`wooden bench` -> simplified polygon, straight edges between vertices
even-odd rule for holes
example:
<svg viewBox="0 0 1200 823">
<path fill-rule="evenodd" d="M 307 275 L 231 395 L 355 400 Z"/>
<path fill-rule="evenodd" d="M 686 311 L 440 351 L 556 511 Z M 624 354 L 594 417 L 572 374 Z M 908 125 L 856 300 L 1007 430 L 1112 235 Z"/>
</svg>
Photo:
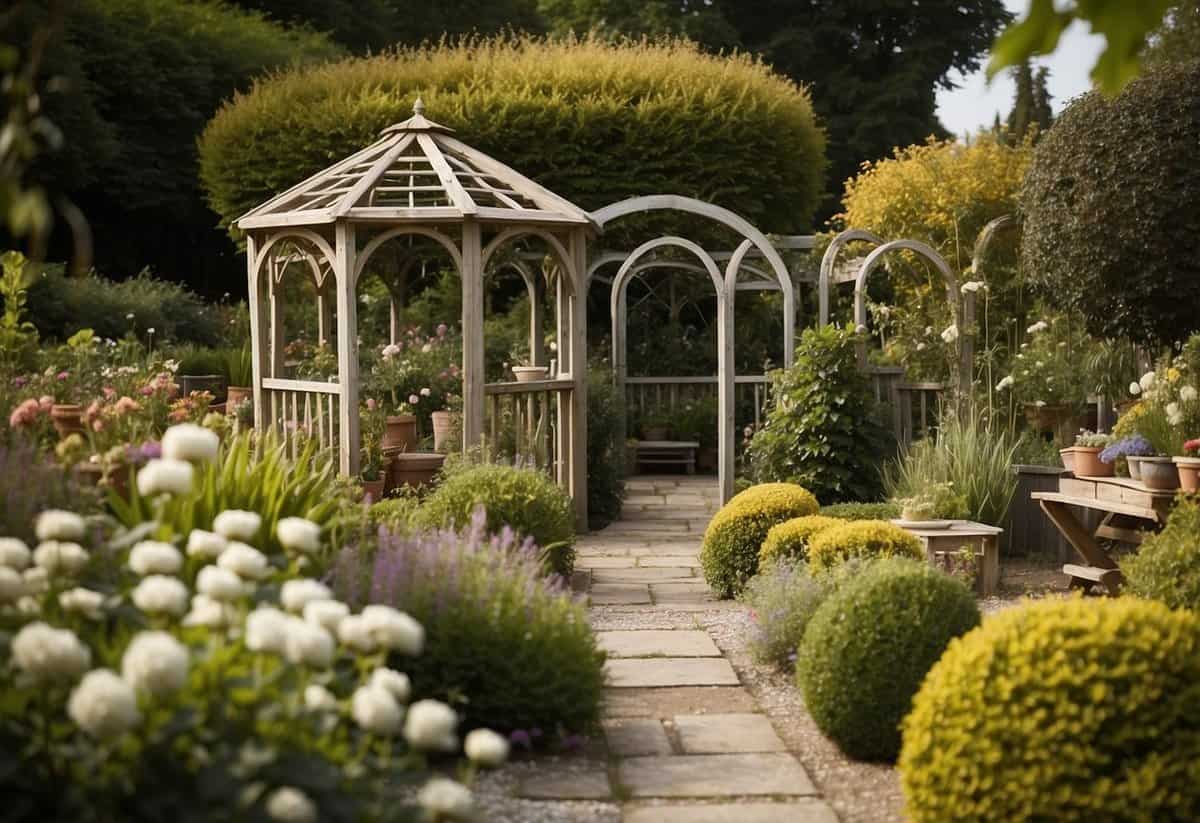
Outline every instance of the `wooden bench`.
<svg viewBox="0 0 1200 823">
<path fill-rule="evenodd" d="M 637 464 L 670 465 L 683 465 L 688 475 L 695 474 L 695 464 L 696 452 L 699 447 L 699 443 L 694 441 L 637 441 Z"/>
<path fill-rule="evenodd" d="M 914 525 L 904 525 L 900 527 L 921 539 L 928 562 L 940 567 L 946 565 L 950 556 L 966 548 L 975 555 L 977 566 L 975 590 L 981 596 L 986 597 L 994 595 L 998 589 L 1000 573 L 998 536 L 1003 532 L 1001 528 L 971 521 L 955 520 L 949 527 L 937 529 L 924 529 Z"/>
</svg>

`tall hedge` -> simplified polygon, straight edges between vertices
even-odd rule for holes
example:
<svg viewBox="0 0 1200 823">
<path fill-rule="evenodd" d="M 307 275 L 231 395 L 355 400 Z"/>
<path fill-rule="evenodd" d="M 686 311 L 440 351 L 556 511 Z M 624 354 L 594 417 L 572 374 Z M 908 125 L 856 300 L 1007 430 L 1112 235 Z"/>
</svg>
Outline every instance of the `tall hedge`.
<svg viewBox="0 0 1200 823">
<path fill-rule="evenodd" d="M 1085 318 L 1090 332 L 1103 336 L 1127 336 L 1150 345 L 1176 342 L 1200 326 L 1200 164 L 1196 161 L 1200 138 L 1200 61 L 1155 68 L 1111 100 L 1094 91 L 1071 104 L 1038 144 L 1022 193 L 1025 215 L 1022 248 L 1023 268 L 1052 302 Z"/>
<path fill-rule="evenodd" d="M 816 123 L 807 91 L 747 55 L 711 56 L 684 42 L 608 44 L 594 39 L 557 41 L 522 38 L 425 47 L 277 73 L 228 103 L 210 123 L 200 141 L 202 178 L 212 206 L 227 224 L 252 207 L 375 139 L 381 128 L 408 117 L 417 94 L 424 99 L 427 117 L 455 129 L 458 137 L 589 210 L 635 194 L 674 193 L 712 201 L 738 212 L 766 231 L 795 231 L 805 228 L 821 194 L 825 137 Z"/>
</svg>

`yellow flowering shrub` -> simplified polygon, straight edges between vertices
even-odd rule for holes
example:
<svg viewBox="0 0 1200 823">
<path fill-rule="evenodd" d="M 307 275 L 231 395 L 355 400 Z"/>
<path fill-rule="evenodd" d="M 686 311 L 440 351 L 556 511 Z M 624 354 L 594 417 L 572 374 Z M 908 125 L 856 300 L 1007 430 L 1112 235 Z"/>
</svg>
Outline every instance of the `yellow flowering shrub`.
<svg viewBox="0 0 1200 823">
<path fill-rule="evenodd" d="M 735 496 L 714 516 L 705 533 L 700 559 L 707 583 L 722 597 L 729 597 L 740 592 L 747 580 L 757 572 L 761 545 L 772 527 L 784 521 L 817 513 L 820 505 L 811 493 L 799 485 L 787 483 L 765 483 L 750 487 Z"/>
<path fill-rule="evenodd" d="M 792 519 L 774 526 L 768 532 L 759 552 L 759 567 L 783 557 L 802 560 L 806 559 L 808 551 L 808 542 L 817 534 L 829 528 L 848 522 L 843 519 L 816 514 Z"/>
<path fill-rule="evenodd" d="M 1172 611 L 1160 603 L 1124 598 L 1043 601 L 1004 611 L 952 643 L 924 681 L 905 720 L 899 765 L 909 818 L 914 821 L 1151 821 L 1200 819 L 1200 618 L 1190 611 Z"/>
<path fill-rule="evenodd" d="M 895 525 L 884 521 L 863 520 L 850 522 L 821 531 L 810 540 L 808 547 L 808 558 L 811 569 L 815 572 L 828 570 L 851 558 L 861 559 L 899 556 L 920 560 L 925 558 L 920 539 Z"/>
</svg>

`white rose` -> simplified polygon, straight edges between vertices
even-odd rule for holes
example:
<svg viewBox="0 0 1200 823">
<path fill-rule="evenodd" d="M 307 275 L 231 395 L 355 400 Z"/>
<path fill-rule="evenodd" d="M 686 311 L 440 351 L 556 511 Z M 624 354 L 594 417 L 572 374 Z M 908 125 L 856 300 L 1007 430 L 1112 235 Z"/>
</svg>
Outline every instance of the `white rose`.
<svg viewBox="0 0 1200 823">
<path fill-rule="evenodd" d="M 170 427 L 163 435 L 161 443 L 163 457 L 172 460 L 199 462 L 210 462 L 216 459 L 219 447 L 219 439 L 216 433 L 193 423 L 185 423 Z"/>
<path fill-rule="evenodd" d="M 306 519 L 297 517 L 287 517 L 279 520 L 276 527 L 276 535 L 281 545 L 288 551 L 306 554 L 316 553 L 320 548 L 320 526 Z"/>
<path fill-rule="evenodd" d="M 10 647 L 12 660 L 18 668 L 40 681 L 59 680 L 72 680 L 87 671 L 91 660 L 90 650 L 84 646 L 73 632 L 65 629 L 57 629 L 41 621 L 25 625 L 14 637 Z"/>
<path fill-rule="evenodd" d="M 189 603 L 189 593 L 187 587 L 177 578 L 164 575 L 150 575 L 143 579 L 131 592 L 131 600 L 138 609 L 149 614 L 165 613 L 177 616 L 183 615 L 187 611 Z"/>
<path fill-rule="evenodd" d="M 941 337 L 947 344 L 955 342 L 959 336 L 959 331 L 956 325 L 954 323 L 941 332 Z"/>
<path fill-rule="evenodd" d="M 192 598 L 191 609 L 181 622 L 184 626 L 195 627 L 221 628 L 229 625 L 231 621 L 230 609 L 222 602 L 204 594 L 198 594 Z"/>
<path fill-rule="evenodd" d="M 407 703 L 411 695 L 411 683 L 407 675 L 389 668 L 382 667 L 374 670 L 369 681 L 370 685 L 384 688 L 389 692 L 401 703 Z"/>
<path fill-rule="evenodd" d="M 968 281 L 962 284 L 961 291 L 965 296 L 965 294 L 978 292 L 984 285 L 983 281 L 974 280 Z"/>
<path fill-rule="evenodd" d="M 39 514 L 36 523 L 35 531 L 39 541 L 78 541 L 83 539 L 85 532 L 85 523 L 82 517 L 73 512 L 62 510 L 46 510 Z"/>
<path fill-rule="evenodd" d="M 205 566 L 199 572 L 196 579 L 197 591 L 216 601 L 231 602 L 239 600 L 252 592 L 254 584 L 245 582 L 235 572 L 216 566 Z"/>
<path fill-rule="evenodd" d="M 104 599 L 104 594 L 85 588 L 77 587 L 58 594 L 58 602 L 61 608 L 67 612 L 80 614 L 90 619 L 99 619 L 102 615 Z"/>
<path fill-rule="evenodd" d="M 0 566 L 6 566 L 21 571 L 28 567 L 31 561 L 31 552 L 26 543 L 20 539 L 8 537 L 0 537 Z"/>
<path fill-rule="evenodd" d="M 183 566 L 183 556 L 172 544 L 159 541 L 141 541 L 133 546 L 129 554 L 128 565 L 133 572 L 141 576 L 152 575 L 170 575 L 177 574 Z"/>
<path fill-rule="evenodd" d="M 268 558 L 263 553 L 252 547 L 240 542 L 231 542 L 217 560 L 218 567 L 231 571 L 240 577 L 251 580 L 258 580 L 270 574 L 270 568 Z"/>
<path fill-rule="evenodd" d="M 227 510 L 218 514 L 213 520 L 213 531 L 230 540 L 247 541 L 252 539 L 261 527 L 261 516 L 254 512 L 239 510 Z"/>
<path fill-rule="evenodd" d="M 437 819 L 448 818 L 461 821 L 470 819 L 474 809 L 473 797 L 469 789 L 457 782 L 443 777 L 434 777 L 418 793 L 417 802 Z"/>
<path fill-rule="evenodd" d="M 384 736 L 393 736 L 400 730 L 404 715 L 404 710 L 389 691 L 380 687 L 367 685 L 360 687 L 354 692 L 351 702 L 351 716 L 361 728 L 373 734 Z"/>
<path fill-rule="evenodd" d="M 316 580 L 308 579 L 296 579 L 285 582 L 282 586 L 280 596 L 280 602 L 289 612 L 300 613 L 309 603 L 333 599 L 333 594 L 329 588 Z"/>
<path fill-rule="evenodd" d="M 338 637 L 341 642 L 355 651 L 362 653 L 371 653 L 378 649 L 379 645 L 371 631 L 369 626 L 363 617 L 359 615 L 352 615 L 346 617 L 339 622 L 337 632 Z"/>
<path fill-rule="evenodd" d="M 455 732 L 458 722 L 457 714 L 448 706 L 436 700 L 424 699 L 410 706 L 404 723 L 404 736 L 408 743 L 415 748 L 428 751 L 452 751 L 458 746 Z"/>
<path fill-rule="evenodd" d="M 338 708 L 338 702 L 335 696 L 326 688 L 320 685 L 313 684 L 306 687 L 304 694 L 305 707 L 310 711 L 317 712 L 336 712 Z"/>
<path fill-rule="evenodd" d="M 1156 379 L 1156 375 L 1154 371 L 1149 371 L 1142 376 L 1139 381 L 1140 386 L 1143 391 L 1147 391 L 1151 389 L 1155 383 Z"/>
<path fill-rule="evenodd" d="M 131 686 L 114 672 L 107 669 L 97 669 L 87 673 L 70 695 L 67 707 L 68 716 L 87 734 L 95 739 L 107 739 L 119 736 L 136 727 L 142 721 L 137 705 L 136 694 Z"/>
<path fill-rule="evenodd" d="M 1012 387 L 1015 381 L 1012 375 L 1004 377 L 997 385 L 995 390 L 999 391 L 1004 391 Z"/>
<path fill-rule="evenodd" d="M 133 638 L 122 657 L 121 672 L 123 678 L 137 690 L 149 692 L 157 697 L 179 690 L 186 683 L 190 662 L 188 649 L 169 633 L 161 631 L 143 631 Z"/>
<path fill-rule="evenodd" d="M 49 590 L 49 576 L 46 570 L 40 566 L 35 566 L 24 571 L 22 576 L 26 592 L 30 594 L 42 594 Z"/>
<path fill-rule="evenodd" d="M 137 472 L 136 481 L 139 494 L 145 497 L 151 497 L 163 494 L 172 495 L 180 495 L 188 493 L 192 489 L 194 480 L 194 469 L 191 463 L 183 461 L 163 459 L 152 459 Z"/>
<path fill-rule="evenodd" d="M 1185 402 L 1189 403 L 1197 399 L 1198 393 L 1196 388 L 1189 385 L 1180 389 L 1180 399 Z"/>
<path fill-rule="evenodd" d="M 305 620 L 321 626 L 331 633 L 337 634 L 340 623 L 349 615 L 349 607 L 340 601 L 332 600 L 315 600 L 305 604 L 302 611 Z"/>
<path fill-rule="evenodd" d="M 464 743 L 464 752 L 471 761 L 479 766 L 493 768 L 500 766 L 507 760 L 509 753 L 509 743 L 504 737 L 488 729 L 476 729 L 467 734 Z"/>
<path fill-rule="evenodd" d="M 70 542 L 47 541 L 39 544 L 33 553 L 34 562 L 50 576 L 61 574 L 73 576 L 81 572 L 87 565 L 90 555 L 78 543 Z"/>
<path fill-rule="evenodd" d="M 272 607 L 260 607 L 249 614 L 246 620 L 245 642 L 247 647 L 253 651 L 268 652 L 282 655 L 286 652 L 287 638 L 290 618 L 284 612 Z"/>
<path fill-rule="evenodd" d="M 423 647 L 424 639 L 424 629 L 417 621 L 407 614 L 391 607 L 382 605 L 369 605 L 363 609 L 361 615 L 369 632 L 378 644 L 384 648 L 398 651 L 409 656 L 419 655 Z"/>
<path fill-rule="evenodd" d="M 291 663 L 318 668 L 328 668 L 333 661 L 335 646 L 333 638 L 324 628 L 307 622 L 299 618 L 290 618 L 286 634 L 286 657 Z"/>
<path fill-rule="evenodd" d="M 212 560 L 218 558 L 228 545 L 225 538 L 213 532 L 198 529 L 194 529 L 189 535 L 186 547 L 187 555 Z"/>
<path fill-rule="evenodd" d="M 291 787 L 282 787 L 271 793 L 266 802 L 266 812 L 271 819 L 280 823 L 315 823 L 318 818 L 316 806 L 306 794 L 298 789 Z"/>
<path fill-rule="evenodd" d="M 0 604 L 12 603 L 24 596 L 26 591 L 24 579 L 21 573 L 7 566 L 0 566 Z"/>
<path fill-rule="evenodd" d="M 1142 389 L 1139 383 L 1135 381 L 1130 384 L 1129 389 L 1130 394 L 1136 396 L 1141 394 Z"/>
</svg>

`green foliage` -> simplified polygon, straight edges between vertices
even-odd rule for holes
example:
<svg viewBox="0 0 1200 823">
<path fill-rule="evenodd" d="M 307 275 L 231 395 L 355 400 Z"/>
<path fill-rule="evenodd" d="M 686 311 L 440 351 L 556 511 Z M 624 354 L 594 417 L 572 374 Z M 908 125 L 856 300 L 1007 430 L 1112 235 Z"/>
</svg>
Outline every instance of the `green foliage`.
<svg viewBox="0 0 1200 823">
<path fill-rule="evenodd" d="M 893 761 L 901 749 L 900 724 L 924 678 L 951 640 L 980 625 L 980 612 L 968 587 L 919 561 L 898 558 L 874 562 L 852 579 L 847 580 L 814 613 L 799 648 L 795 673 L 806 704 L 819 728 L 847 754 L 859 760 Z"/>
<path fill-rule="evenodd" d="M 414 525 L 421 528 L 466 528 L 478 507 L 482 506 L 486 513 L 486 528 L 489 533 L 499 533 L 506 525 L 522 538 L 531 538 L 543 553 L 548 571 L 569 579 L 574 569 L 574 516 L 570 498 L 547 474 L 537 469 L 486 463 L 474 464 L 466 459 L 449 464 L 437 489 L 431 493 L 413 516 Z"/>
<path fill-rule="evenodd" d="M 1200 139 L 1200 62 L 1156 67 L 1111 100 L 1094 91 L 1073 102 L 1039 143 L 1022 192 L 1025 229 L 1022 242 L 1022 260 L 1032 282 L 1061 310 L 1084 319 L 1090 332 L 1100 337 L 1127 337 L 1149 346 L 1175 343 L 1195 329 L 1200 297 L 1194 285 L 1200 277 L 1200 258 L 1189 250 L 1193 239 L 1200 234 L 1200 170 L 1193 161 L 1193 148 Z"/>
<path fill-rule="evenodd" d="M 791 369 L 774 372 L 768 411 L 763 427 L 754 434 L 745 456 L 748 472 L 759 482 L 793 482 L 811 490 L 819 499 L 829 502 L 877 499 L 880 488 L 877 467 L 882 458 L 886 436 L 877 419 L 875 404 L 866 378 L 856 364 L 854 332 L 832 326 L 806 329 L 801 336 Z"/>
<path fill-rule="evenodd" d="M 809 541 L 816 535 L 827 529 L 846 522 L 837 518 L 817 514 L 788 520 L 772 527 L 768 532 L 759 552 L 759 567 L 763 568 L 767 563 L 783 559 L 806 561 Z"/>
<path fill-rule="evenodd" d="M 751 57 L 711 56 L 684 42 L 609 45 L 596 40 L 549 42 L 519 39 L 431 47 L 283 72 L 262 81 L 224 107 L 207 127 L 200 146 L 202 177 L 212 205 L 227 226 L 243 212 L 374 140 L 380 129 L 409 117 L 415 96 L 422 95 L 428 117 L 456 129 L 456 137 L 493 156 L 588 210 L 627 196 L 667 191 L 711 201 L 732 209 L 765 230 L 791 230 L 813 213 L 821 188 L 824 142 L 805 92 Z"/>
<path fill-rule="evenodd" d="M 755 621 L 754 631 L 749 640 L 750 650 L 757 662 L 769 664 L 781 669 L 789 669 L 795 664 L 796 652 L 811 618 L 832 589 L 833 576 L 814 577 L 809 575 L 802 560 L 784 557 L 765 567 L 748 582 L 740 598 L 751 611 L 751 618 Z"/>
<path fill-rule="evenodd" d="M 1167 62 L 1184 62 L 1200 59 L 1200 3 L 1195 0 L 1184 0 L 1174 5 L 1168 12 L 1162 26 L 1153 36 L 1144 56 L 1145 62 L 1149 65 Z"/>
<path fill-rule="evenodd" d="M 25 318 L 27 289 L 34 275 L 34 270 L 24 255 L 16 251 L 9 251 L 0 256 L 3 272 L 0 276 L 0 297 L 3 301 L 3 313 L 0 317 L 0 367 L 10 371 L 17 371 L 30 363 L 38 340 L 37 328 Z"/>
<path fill-rule="evenodd" d="M 927 484 L 913 496 L 900 499 L 896 501 L 902 508 L 901 517 L 908 520 L 965 519 L 969 513 L 965 496 L 956 492 L 951 482 Z"/>
<path fill-rule="evenodd" d="M 224 356 L 225 367 L 224 372 L 228 380 L 228 385 L 239 387 L 251 387 L 253 382 L 253 356 L 249 343 L 239 347 L 232 347 L 221 350 Z"/>
<path fill-rule="evenodd" d="M 823 572 L 833 569 L 849 560 L 898 557 L 923 560 L 924 554 L 920 540 L 903 529 L 888 522 L 868 520 L 852 521 L 823 530 L 810 540 L 808 548 L 808 560 L 813 572 Z"/>
<path fill-rule="evenodd" d="M 1058 467 L 1062 465 L 1059 445 L 1036 434 L 1026 431 L 1019 438 L 1012 457 L 1013 466 L 1024 465 Z"/>
<path fill-rule="evenodd" d="M 67 508 L 86 513 L 100 508 L 98 496 L 90 490 L 82 489 L 70 473 L 38 450 L 34 443 L 10 433 L 6 440 L 0 438 L 0 537 L 16 537 L 32 545 L 37 541 L 33 526 L 37 513 L 46 509 Z"/>
<path fill-rule="evenodd" d="M 1132 598 L 1045 600 L 1002 611 L 951 645 L 926 678 L 905 721 L 899 765 L 909 818 L 918 823 L 952 820 L 994 821 L 1189 820 L 1200 817 L 1200 621 L 1195 614 Z"/>
<path fill-rule="evenodd" d="M 711 520 L 705 532 L 700 558 L 706 581 L 722 597 L 728 598 L 738 593 L 758 570 L 760 549 L 771 528 L 784 521 L 815 514 L 819 508 L 816 498 L 801 486 L 785 483 L 767 483 L 753 486 L 734 496 Z"/>
<path fill-rule="evenodd" d="M 898 518 L 900 514 L 900 508 L 897 504 L 890 502 L 880 502 L 876 503 L 841 503 L 822 506 L 820 510 L 820 514 L 828 517 L 851 521 L 864 520 L 889 520 Z"/>
<path fill-rule="evenodd" d="M 588 403 L 587 430 L 588 519 L 591 530 L 602 528 L 619 517 L 625 492 L 624 483 L 625 469 L 625 445 L 622 437 L 624 406 L 617 402 L 611 372 L 600 363 L 589 364 L 587 397 Z"/>
<path fill-rule="evenodd" d="M 1127 556 L 1121 563 L 1129 592 L 1143 598 L 1161 601 L 1171 608 L 1187 608 L 1200 613 L 1200 501 L 1186 497 L 1179 500 L 1162 531 L 1147 537 L 1136 552 Z"/>
</svg>

